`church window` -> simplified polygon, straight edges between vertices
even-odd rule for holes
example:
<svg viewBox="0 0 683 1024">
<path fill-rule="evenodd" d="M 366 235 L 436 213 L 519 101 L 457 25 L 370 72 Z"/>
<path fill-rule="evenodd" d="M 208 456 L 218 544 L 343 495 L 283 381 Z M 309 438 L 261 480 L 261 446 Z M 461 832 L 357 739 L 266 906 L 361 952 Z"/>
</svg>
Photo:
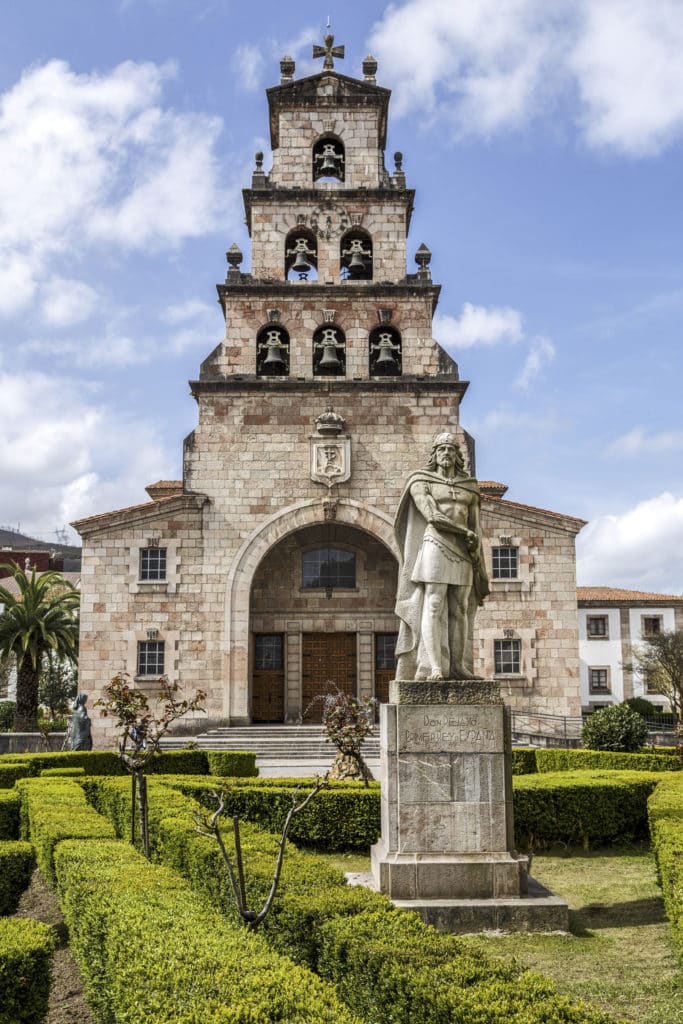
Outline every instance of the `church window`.
<svg viewBox="0 0 683 1024">
<path fill-rule="evenodd" d="M 283 327 L 276 323 L 269 323 L 258 332 L 256 342 L 256 371 L 258 376 L 287 376 L 289 372 L 289 361 L 290 341 L 288 333 Z"/>
<path fill-rule="evenodd" d="M 401 336 L 396 328 L 386 325 L 372 329 L 369 336 L 369 372 L 371 376 L 399 376 L 402 371 L 402 349 Z"/>
<path fill-rule="evenodd" d="M 379 670 L 395 670 L 396 666 L 396 660 L 395 651 L 397 639 L 397 633 L 377 633 L 375 636 L 375 668 Z"/>
<path fill-rule="evenodd" d="M 599 616 L 588 616 L 586 626 L 588 639 L 598 639 L 600 640 L 609 638 L 608 623 L 607 615 L 601 615 Z"/>
<path fill-rule="evenodd" d="M 313 374 L 317 376 L 326 376 L 331 375 L 342 376 L 345 372 L 345 351 L 346 345 L 344 332 L 337 325 L 325 325 L 317 329 L 313 336 Z"/>
<path fill-rule="evenodd" d="M 317 139 L 313 146 L 312 157 L 313 181 L 344 181 L 345 175 L 345 154 L 344 145 L 338 137 L 327 134 Z"/>
<path fill-rule="evenodd" d="M 356 584 L 356 554 L 347 550 L 330 547 L 326 547 L 304 552 L 302 559 L 303 588 L 310 589 L 355 588 Z"/>
<path fill-rule="evenodd" d="M 521 658 L 521 640 L 517 639 L 506 639 L 502 640 L 494 640 L 494 668 L 495 674 L 520 674 Z"/>
<path fill-rule="evenodd" d="M 142 581 L 165 581 L 167 564 L 166 557 L 167 552 L 165 547 L 149 547 L 140 549 L 140 562 L 139 579 Z"/>
<path fill-rule="evenodd" d="M 137 676 L 160 676 L 164 674 L 165 648 L 164 641 L 139 641 L 137 647 Z"/>
<path fill-rule="evenodd" d="M 493 579 L 517 579 L 518 575 L 518 547 L 504 546 L 502 547 L 493 547 L 492 552 L 492 571 Z"/>
<path fill-rule="evenodd" d="M 342 238 L 340 244 L 340 275 L 343 280 L 357 281 L 362 280 L 373 280 L 373 249 L 371 237 L 367 232 L 359 228 L 354 228 L 346 233 Z"/>
<path fill-rule="evenodd" d="M 283 634 L 256 634 L 254 645 L 254 668 L 259 671 L 281 671 L 283 667 Z"/>
<path fill-rule="evenodd" d="M 317 279 L 317 264 L 318 260 L 316 236 L 309 229 L 300 227 L 288 233 L 285 242 L 285 279 L 292 281 L 307 281 Z"/>
<path fill-rule="evenodd" d="M 589 668 L 589 693 L 594 694 L 610 693 L 609 668 L 604 668 Z"/>
</svg>

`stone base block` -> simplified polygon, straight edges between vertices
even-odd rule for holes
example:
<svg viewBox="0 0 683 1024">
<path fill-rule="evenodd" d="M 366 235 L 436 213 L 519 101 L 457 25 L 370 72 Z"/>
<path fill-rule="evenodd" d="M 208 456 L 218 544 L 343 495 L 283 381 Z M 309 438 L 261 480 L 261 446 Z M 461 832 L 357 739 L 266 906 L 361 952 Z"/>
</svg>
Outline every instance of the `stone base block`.
<svg viewBox="0 0 683 1024">
<path fill-rule="evenodd" d="M 373 878 L 378 889 L 393 899 L 485 899 L 516 898 L 526 894 L 528 857 L 506 852 L 502 853 L 437 855 L 388 853 L 382 839 L 372 847 L 371 854 Z"/>
<path fill-rule="evenodd" d="M 533 878 L 528 877 L 528 893 L 517 898 L 417 899 L 391 899 L 397 908 L 417 912 L 424 922 L 445 933 L 458 934 L 470 934 L 484 932 L 567 932 L 569 928 L 569 909 L 567 903 L 547 890 Z M 369 874 L 347 875 L 350 884 L 361 884 L 373 889 L 377 888 L 375 879 Z"/>
</svg>

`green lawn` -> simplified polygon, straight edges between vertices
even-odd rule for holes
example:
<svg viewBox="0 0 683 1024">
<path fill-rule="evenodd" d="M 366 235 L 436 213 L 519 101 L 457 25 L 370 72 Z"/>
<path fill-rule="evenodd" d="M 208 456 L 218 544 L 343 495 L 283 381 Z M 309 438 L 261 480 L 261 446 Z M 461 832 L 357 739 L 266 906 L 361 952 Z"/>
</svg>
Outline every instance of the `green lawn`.
<svg viewBox="0 0 683 1024">
<path fill-rule="evenodd" d="M 609 850 L 585 853 L 577 851 L 570 856 L 535 856 L 532 871 L 534 876 L 569 902 L 571 935 L 518 935 L 474 938 L 467 940 L 505 958 L 516 958 L 520 964 L 553 978 L 560 991 L 586 1000 L 641 1024 L 683 1024 L 683 974 L 677 964 L 655 877 L 654 859 L 648 850 Z M 327 858 L 345 871 L 369 871 L 369 858 L 342 855 Z"/>
</svg>

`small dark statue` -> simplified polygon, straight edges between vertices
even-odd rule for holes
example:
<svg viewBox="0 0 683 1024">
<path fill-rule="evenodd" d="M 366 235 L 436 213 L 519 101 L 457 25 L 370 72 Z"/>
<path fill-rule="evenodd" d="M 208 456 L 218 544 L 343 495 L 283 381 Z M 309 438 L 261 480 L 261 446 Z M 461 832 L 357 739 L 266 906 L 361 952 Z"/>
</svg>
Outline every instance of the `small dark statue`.
<svg viewBox="0 0 683 1024">
<path fill-rule="evenodd" d="M 70 749 L 73 751 L 92 750 L 93 744 L 91 732 L 91 720 L 86 709 L 87 697 L 87 693 L 81 693 L 77 697 L 73 707 L 74 712 L 71 719 L 70 740 Z"/>
</svg>

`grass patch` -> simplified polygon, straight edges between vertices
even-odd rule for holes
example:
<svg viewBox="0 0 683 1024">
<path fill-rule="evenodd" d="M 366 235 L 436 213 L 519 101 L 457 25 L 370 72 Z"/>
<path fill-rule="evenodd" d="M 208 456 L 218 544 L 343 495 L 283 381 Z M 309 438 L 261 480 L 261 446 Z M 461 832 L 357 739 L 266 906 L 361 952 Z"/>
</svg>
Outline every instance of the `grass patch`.
<svg viewBox="0 0 683 1024">
<path fill-rule="evenodd" d="M 535 855 L 532 875 L 569 902 L 571 935 L 514 935 L 498 937 L 482 936 L 466 940 L 474 946 L 482 946 L 488 954 L 512 959 L 553 979 L 559 991 L 641 1024 L 683 1024 L 683 973 L 679 969 L 656 880 L 654 857 L 648 849 L 635 847 L 623 850 L 575 851 L 569 856 Z M 331 865 L 345 871 L 370 871 L 370 859 L 357 854 L 319 854 Z"/>
</svg>

